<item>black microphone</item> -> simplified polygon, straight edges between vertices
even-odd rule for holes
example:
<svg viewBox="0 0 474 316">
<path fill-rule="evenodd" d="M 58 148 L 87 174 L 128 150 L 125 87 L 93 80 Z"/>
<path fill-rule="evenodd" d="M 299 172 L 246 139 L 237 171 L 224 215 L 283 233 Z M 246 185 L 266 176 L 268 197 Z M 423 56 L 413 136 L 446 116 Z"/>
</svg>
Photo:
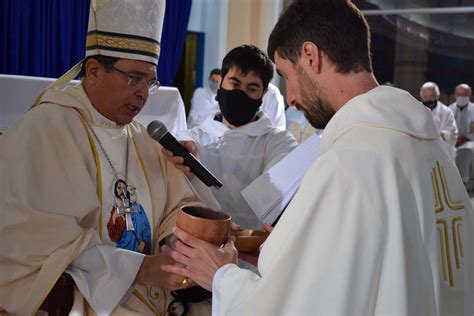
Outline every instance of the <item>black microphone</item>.
<svg viewBox="0 0 474 316">
<path fill-rule="evenodd" d="M 157 141 L 166 149 L 172 151 L 175 156 L 181 156 L 184 160 L 184 165 L 188 166 L 193 174 L 197 176 L 203 183 L 209 187 L 212 186 L 218 188 L 222 187 L 222 183 L 203 165 L 199 161 L 196 157 L 189 152 L 182 144 L 178 142 L 174 136 L 170 133 L 162 122 L 155 120 L 150 123 L 147 127 L 147 132 L 153 139 Z"/>
</svg>

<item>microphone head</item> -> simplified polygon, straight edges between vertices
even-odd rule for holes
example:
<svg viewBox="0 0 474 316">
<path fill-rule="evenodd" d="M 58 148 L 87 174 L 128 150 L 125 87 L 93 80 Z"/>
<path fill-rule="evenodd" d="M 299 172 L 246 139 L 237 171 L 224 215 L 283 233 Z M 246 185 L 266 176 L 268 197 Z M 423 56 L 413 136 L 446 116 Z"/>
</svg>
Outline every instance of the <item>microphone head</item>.
<svg viewBox="0 0 474 316">
<path fill-rule="evenodd" d="M 153 138 L 157 140 L 161 139 L 168 131 L 166 127 L 162 122 L 158 120 L 154 120 L 148 124 L 147 129 L 148 134 Z"/>
</svg>

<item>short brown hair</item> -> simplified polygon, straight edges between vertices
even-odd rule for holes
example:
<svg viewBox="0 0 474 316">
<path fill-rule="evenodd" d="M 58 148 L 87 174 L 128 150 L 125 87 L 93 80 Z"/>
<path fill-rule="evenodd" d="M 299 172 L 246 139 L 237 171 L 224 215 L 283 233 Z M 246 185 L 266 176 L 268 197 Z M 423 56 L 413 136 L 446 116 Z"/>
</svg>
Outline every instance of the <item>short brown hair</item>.
<svg viewBox="0 0 474 316">
<path fill-rule="evenodd" d="M 89 56 L 83 61 L 81 69 L 79 74 L 80 78 L 84 78 L 86 76 L 85 69 L 86 64 L 88 60 L 92 59 L 96 59 L 99 63 L 103 65 L 107 72 L 113 71 L 112 70 L 114 65 L 119 59 L 119 58 L 107 56 L 99 55 L 92 55 L 94 56 Z"/>
<path fill-rule="evenodd" d="M 301 55 L 301 47 L 304 42 L 309 41 L 317 45 L 337 68 L 338 72 L 344 74 L 363 71 L 372 72 L 372 67 L 370 53 L 370 33 L 368 25 L 362 14 L 351 1 L 345 0 L 295 0 L 281 15 L 269 38 L 268 47 L 268 55 L 274 62 L 274 55 L 277 51 L 280 57 L 291 61 L 294 65 Z"/>
</svg>

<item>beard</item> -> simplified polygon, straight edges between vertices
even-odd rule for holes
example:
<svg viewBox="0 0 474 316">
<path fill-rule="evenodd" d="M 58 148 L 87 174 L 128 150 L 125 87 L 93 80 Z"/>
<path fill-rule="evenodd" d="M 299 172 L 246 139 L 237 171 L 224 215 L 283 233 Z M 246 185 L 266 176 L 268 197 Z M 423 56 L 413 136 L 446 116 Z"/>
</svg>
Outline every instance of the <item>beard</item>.
<svg viewBox="0 0 474 316">
<path fill-rule="evenodd" d="M 301 91 L 301 103 L 295 104 L 296 108 L 304 113 L 304 115 L 310 124 L 317 129 L 324 129 L 336 112 L 330 107 L 330 104 L 323 93 L 319 84 L 311 79 L 304 69 L 299 66 L 297 70 L 298 74 L 298 81 Z"/>
</svg>

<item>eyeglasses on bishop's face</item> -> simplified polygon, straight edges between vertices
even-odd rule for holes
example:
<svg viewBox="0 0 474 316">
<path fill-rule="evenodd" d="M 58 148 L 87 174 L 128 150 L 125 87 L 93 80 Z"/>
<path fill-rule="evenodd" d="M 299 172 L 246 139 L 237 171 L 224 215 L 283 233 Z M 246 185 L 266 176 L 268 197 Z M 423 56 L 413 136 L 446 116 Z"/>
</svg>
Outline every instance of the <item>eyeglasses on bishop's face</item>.
<svg viewBox="0 0 474 316">
<path fill-rule="evenodd" d="M 149 94 L 153 94 L 157 91 L 160 86 L 160 82 L 159 81 L 154 79 L 150 80 L 149 80 L 145 77 L 137 74 L 133 74 L 125 72 L 115 67 L 112 67 L 113 70 L 122 75 L 128 79 L 128 85 L 132 87 L 140 87 L 138 88 L 144 87 L 146 84 L 148 87 Z"/>
</svg>

